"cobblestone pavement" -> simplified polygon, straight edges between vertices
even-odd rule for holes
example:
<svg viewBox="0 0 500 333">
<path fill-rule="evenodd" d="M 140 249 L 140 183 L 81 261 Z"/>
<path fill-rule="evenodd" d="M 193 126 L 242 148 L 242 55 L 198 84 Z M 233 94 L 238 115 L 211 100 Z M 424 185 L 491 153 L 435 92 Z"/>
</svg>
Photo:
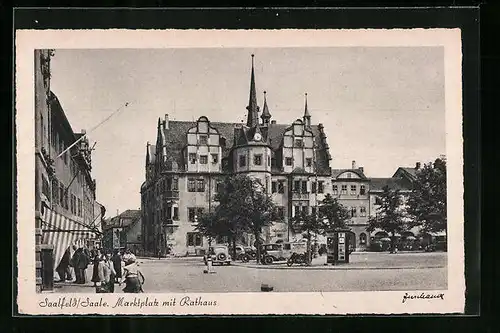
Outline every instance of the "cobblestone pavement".
<svg viewBox="0 0 500 333">
<path fill-rule="evenodd" d="M 203 274 L 204 266 L 201 258 L 151 259 L 139 259 L 140 266 L 146 277 L 144 288 L 146 293 L 178 292 L 259 292 L 261 284 L 265 283 L 273 286 L 275 292 L 314 292 L 347 291 L 421 290 L 446 289 L 447 281 L 446 253 L 400 253 L 396 254 L 380 253 L 356 253 L 351 256 L 352 267 L 364 265 L 364 269 L 319 270 L 303 269 L 260 269 L 237 266 L 215 266 L 216 274 Z M 90 284 L 86 286 L 64 285 L 55 292 L 94 293 L 95 289 Z M 121 288 L 116 285 L 115 292 L 122 293 Z M 395 269 L 398 265 L 402 267 L 416 267 L 412 268 Z"/>
</svg>

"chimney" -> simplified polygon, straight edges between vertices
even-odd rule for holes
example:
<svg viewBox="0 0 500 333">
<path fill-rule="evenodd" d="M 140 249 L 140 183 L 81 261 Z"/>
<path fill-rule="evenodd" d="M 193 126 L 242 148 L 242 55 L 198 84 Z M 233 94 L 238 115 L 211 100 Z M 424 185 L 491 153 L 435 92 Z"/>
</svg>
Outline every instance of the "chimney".
<svg viewBox="0 0 500 333">
<path fill-rule="evenodd" d="M 352 169 L 356 169 L 356 162 L 354 159 L 352 162 Z"/>
<path fill-rule="evenodd" d="M 364 167 L 359 167 L 360 172 L 363 173 L 364 173 Z"/>
<path fill-rule="evenodd" d="M 86 130 L 84 129 L 82 129 L 81 132 L 81 134 L 85 135 L 86 134 Z"/>
<path fill-rule="evenodd" d="M 421 163 L 420 162 L 416 162 L 415 170 L 416 169 L 417 170 L 421 168 Z"/>
<path fill-rule="evenodd" d="M 165 114 L 164 125 L 164 129 L 169 129 L 169 118 L 168 114 Z"/>
<path fill-rule="evenodd" d="M 276 120 L 271 120 L 271 124 L 276 124 Z"/>
</svg>

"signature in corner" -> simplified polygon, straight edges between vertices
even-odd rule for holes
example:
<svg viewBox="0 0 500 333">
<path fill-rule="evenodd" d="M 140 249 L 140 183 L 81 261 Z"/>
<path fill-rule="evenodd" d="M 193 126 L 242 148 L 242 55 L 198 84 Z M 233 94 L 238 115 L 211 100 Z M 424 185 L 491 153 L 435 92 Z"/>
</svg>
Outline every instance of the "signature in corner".
<svg viewBox="0 0 500 333">
<path fill-rule="evenodd" d="M 409 293 L 405 293 L 403 296 L 402 303 L 404 303 L 408 300 L 419 299 L 439 299 L 444 300 L 444 293 L 434 294 L 427 293 L 421 292 L 423 293 L 410 295 Z"/>
</svg>

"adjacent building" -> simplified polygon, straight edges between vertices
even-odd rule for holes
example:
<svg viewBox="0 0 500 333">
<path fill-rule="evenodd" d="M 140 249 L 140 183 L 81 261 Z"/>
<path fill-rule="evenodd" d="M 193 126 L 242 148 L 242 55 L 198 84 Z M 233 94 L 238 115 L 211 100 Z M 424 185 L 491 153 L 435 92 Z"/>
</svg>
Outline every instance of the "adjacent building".
<svg viewBox="0 0 500 333">
<path fill-rule="evenodd" d="M 98 246 L 99 242 L 99 227 L 105 212 L 104 207 L 96 201 L 96 183 L 91 174 L 91 149 L 84 130 L 77 132 L 73 130 L 57 97 L 50 89 L 50 62 L 54 52 L 50 50 L 35 50 L 35 202 L 37 290 L 50 289 L 53 271 L 57 266 L 65 250 L 72 244 L 89 247 Z"/>
<path fill-rule="evenodd" d="M 103 248 L 107 251 L 111 251 L 127 249 L 131 250 L 136 254 L 142 254 L 142 225 L 141 210 L 126 210 L 120 214 L 104 221 L 102 228 L 103 228 Z"/>
</svg>

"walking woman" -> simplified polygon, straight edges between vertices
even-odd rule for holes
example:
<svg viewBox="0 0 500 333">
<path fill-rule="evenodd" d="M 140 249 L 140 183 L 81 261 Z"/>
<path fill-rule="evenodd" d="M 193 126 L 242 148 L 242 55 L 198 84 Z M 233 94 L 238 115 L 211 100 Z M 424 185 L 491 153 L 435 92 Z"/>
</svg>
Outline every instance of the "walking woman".
<svg viewBox="0 0 500 333">
<path fill-rule="evenodd" d="M 135 258 L 130 258 L 125 264 L 123 278 L 120 284 L 125 282 L 125 288 L 122 290 L 126 293 L 142 293 L 143 291 L 142 285 L 144 284 L 145 280 L 144 276 L 137 266 Z"/>
<path fill-rule="evenodd" d="M 115 282 L 120 282 L 120 281 L 122 277 L 122 259 L 120 255 L 119 250 L 115 250 L 114 254 L 111 259 L 115 273 Z"/>
<path fill-rule="evenodd" d="M 99 271 L 99 264 L 101 260 L 101 255 L 99 250 L 98 250 L 94 252 L 93 259 L 93 269 L 91 281 L 94 283 L 94 287 L 96 287 L 98 282 L 100 282 Z"/>
</svg>

